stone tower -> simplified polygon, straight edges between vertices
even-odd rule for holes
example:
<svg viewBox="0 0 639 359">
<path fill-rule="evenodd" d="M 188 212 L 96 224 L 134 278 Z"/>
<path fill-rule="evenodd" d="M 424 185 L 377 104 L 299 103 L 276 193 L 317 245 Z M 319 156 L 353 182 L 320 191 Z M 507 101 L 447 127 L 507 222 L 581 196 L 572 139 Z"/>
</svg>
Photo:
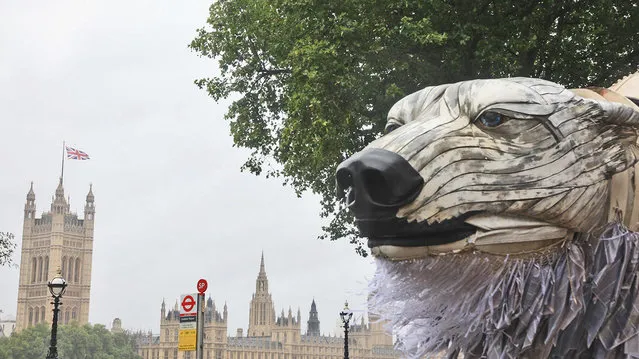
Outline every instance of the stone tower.
<svg viewBox="0 0 639 359">
<path fill-rule="evenodd" d="M 270 336 L 273 327 L 275 323 L 275 311 L 271 295 L 268 290 L 268 281 L 264 264 L 264 256 L 262 252 L 259 274 L 256 281 L 256 288 L 250 303 L 249 317 L 248 336 L 258 337 L 262 336 Z"/>
<path fill-rule="evenodd" d="M 52 310 L 51 297 L 47 285 L 48 281 L 60 270 L 68 285 L 61 301 L 59 323 L 64 324 L 74 321 L 84 324 L 88 323 L 91 277 L 95 206 L 93 191 L 91 186 L 86 197 L 84 212 L 84 219 L 80 219 L 76 213 L 71 213 L 69 204 L 64 195 L 62 179 L 61 177 L 49 211 L 42 213 L 41 218 L 36 218 L 35 194 L 33 190 L 33 182 L 28 193 L 24 211 L 24 217 L 16 323 L 16 331 L 44 322 L 49 324 L 52 319 Z"/>
<path fill-rule="evenodd" d="M 314 302 L 314 298 L 311 305 L 311 308 L 309 314 L 309 319 L 307 322 L 307 335 L 310 336 L 320 336 L 320 322 L 318 318 L 318 314 L 315 301 Z"/>
</svg>

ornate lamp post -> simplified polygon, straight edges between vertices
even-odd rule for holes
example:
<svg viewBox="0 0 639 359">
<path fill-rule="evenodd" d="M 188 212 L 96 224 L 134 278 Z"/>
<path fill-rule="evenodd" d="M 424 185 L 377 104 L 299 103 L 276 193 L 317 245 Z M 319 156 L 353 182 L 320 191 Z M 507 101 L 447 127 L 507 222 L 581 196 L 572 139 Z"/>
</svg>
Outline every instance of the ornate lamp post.
<svg viewBox="0 0 639 359">
<path fill-rule="evenodd" d="M 64 293 L 67 286 L 67 284 L 64 278 L 62 278 L 60 270 L 58 273 L 52 280 L 48 282 L 48 287 L 52 296 L 55 300 L 51 303 L 54 304 L 53 315 L 52 327 L 51 332 L 50 347 L 46 359 L 58 359 L 57 348 L 57 325 L 59 309 L 59 305 L 61 305 L 60 299 Z"/>
<path fill-rule="evenodd" d="M 339 314 L 344 325 L 344 330 L 345 334 L 344 339 L 344 359 L 348 359 L 349 357 L 348 342 L 348 335 L 349 323 L 353 315 L 352 311 L 348 308 L 348 302 L 345 302 L 345 306 L 344 308 Z"/>
</svg>

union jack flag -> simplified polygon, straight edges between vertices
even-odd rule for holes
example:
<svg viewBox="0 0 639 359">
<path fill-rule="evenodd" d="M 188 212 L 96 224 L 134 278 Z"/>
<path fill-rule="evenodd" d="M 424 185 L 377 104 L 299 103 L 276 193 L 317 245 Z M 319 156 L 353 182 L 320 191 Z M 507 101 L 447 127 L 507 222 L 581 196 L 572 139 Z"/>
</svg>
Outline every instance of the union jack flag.
<svg viewBox="0 0 639 359">
<path fill-rule="evenodd" d="M 81 160 L 86 160 L 90 159 L 87 153 L 84 152 L 80 150 L 70 147 L 66 146 L 67 157 L 68 159 Z"/>
</svg>

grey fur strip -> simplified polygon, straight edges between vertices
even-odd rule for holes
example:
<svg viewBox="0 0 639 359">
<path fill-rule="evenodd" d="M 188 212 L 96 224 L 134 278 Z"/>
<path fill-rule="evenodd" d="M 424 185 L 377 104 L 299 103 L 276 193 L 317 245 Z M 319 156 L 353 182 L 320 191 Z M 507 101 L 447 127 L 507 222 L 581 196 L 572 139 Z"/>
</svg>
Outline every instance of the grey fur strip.
<svg viewBox="0 0 639 359">
<path fill-rule="evenodd" d="M 480 253 L 464 253 L 397 262 L 377 258 L 377 271 L 370 285 L 370 310 L 389 323 L 398 339 L 397 346 L 408 358 L 419 358 L 428 353 L 447 351 L 452 359 L 460 352 L 467 358 L 633 358 L 639 348 L 639 305 L 637 275 L 639 268 L 639 233 L 629 231 L 619 224 L 611 224 L 606 227 L 599 238 L 579 237 L 558 250 L 523 258 L 497 256 Z"/>
</svg>

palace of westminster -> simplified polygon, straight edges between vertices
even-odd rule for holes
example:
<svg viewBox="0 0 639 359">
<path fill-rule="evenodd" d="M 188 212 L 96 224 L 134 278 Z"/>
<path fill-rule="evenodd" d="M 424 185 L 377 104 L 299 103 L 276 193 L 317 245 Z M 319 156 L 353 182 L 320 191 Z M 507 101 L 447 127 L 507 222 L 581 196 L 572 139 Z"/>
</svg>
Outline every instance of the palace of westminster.
<svg viewBox="0 0 639 359">
<path fill-rule="evenodd" d="M 17 310 L 14 326 L 9 331 L 17 331 L 42 323 L 50 324 L 52 308 L 47 282 L 60 271 L 68 284 L 59 319 L 60 324 L 75 322 L 82 324 L 89 323 L 89 311 L 95 212 L 94 196 L 91 186 L 86 197 L 83 219 L 70 212 L 69 200 L 65 199 L 63 184 L 61 177 L 49 211 L 36 218 L 36 198 L 32 183 L 26 198 L 20 264 Z M 315 300 L 312 301 L 305 334 L 302 330 L 302 321 L 300 309 L 295 316 L 290 309 L 277 316 L 270 292 L 262 254 L 254 293 L 250 301 L 249 321 L 246 336 L 240 328 L 232 336 L 228 335 L 228 313 L 226 303 L 220 313 L 211 298 L 206 301 L 204 319 L 204 359 L 337 359 L 343 357 L 344 338 L 322 335 Z M 178 351 L 179 310 L 177 306 L 168 309 L 163 301 L 160 311 L 160 335 L 137 333 L 139 355 L 144 359 L 195 359 L 195 352 Z M 393 349 L 393 337 L 385 331 L 383 324 L 370 314 L 367 324 L 362 317 L 360 322 L 351 324 L 349 330 L 349 352 L 351 358 L 382 359 L 399 358 L 399 353 Z M 113 323 L 112 331 L 121 331 L 121 320 L 116 318 Z"/>
</svg>

